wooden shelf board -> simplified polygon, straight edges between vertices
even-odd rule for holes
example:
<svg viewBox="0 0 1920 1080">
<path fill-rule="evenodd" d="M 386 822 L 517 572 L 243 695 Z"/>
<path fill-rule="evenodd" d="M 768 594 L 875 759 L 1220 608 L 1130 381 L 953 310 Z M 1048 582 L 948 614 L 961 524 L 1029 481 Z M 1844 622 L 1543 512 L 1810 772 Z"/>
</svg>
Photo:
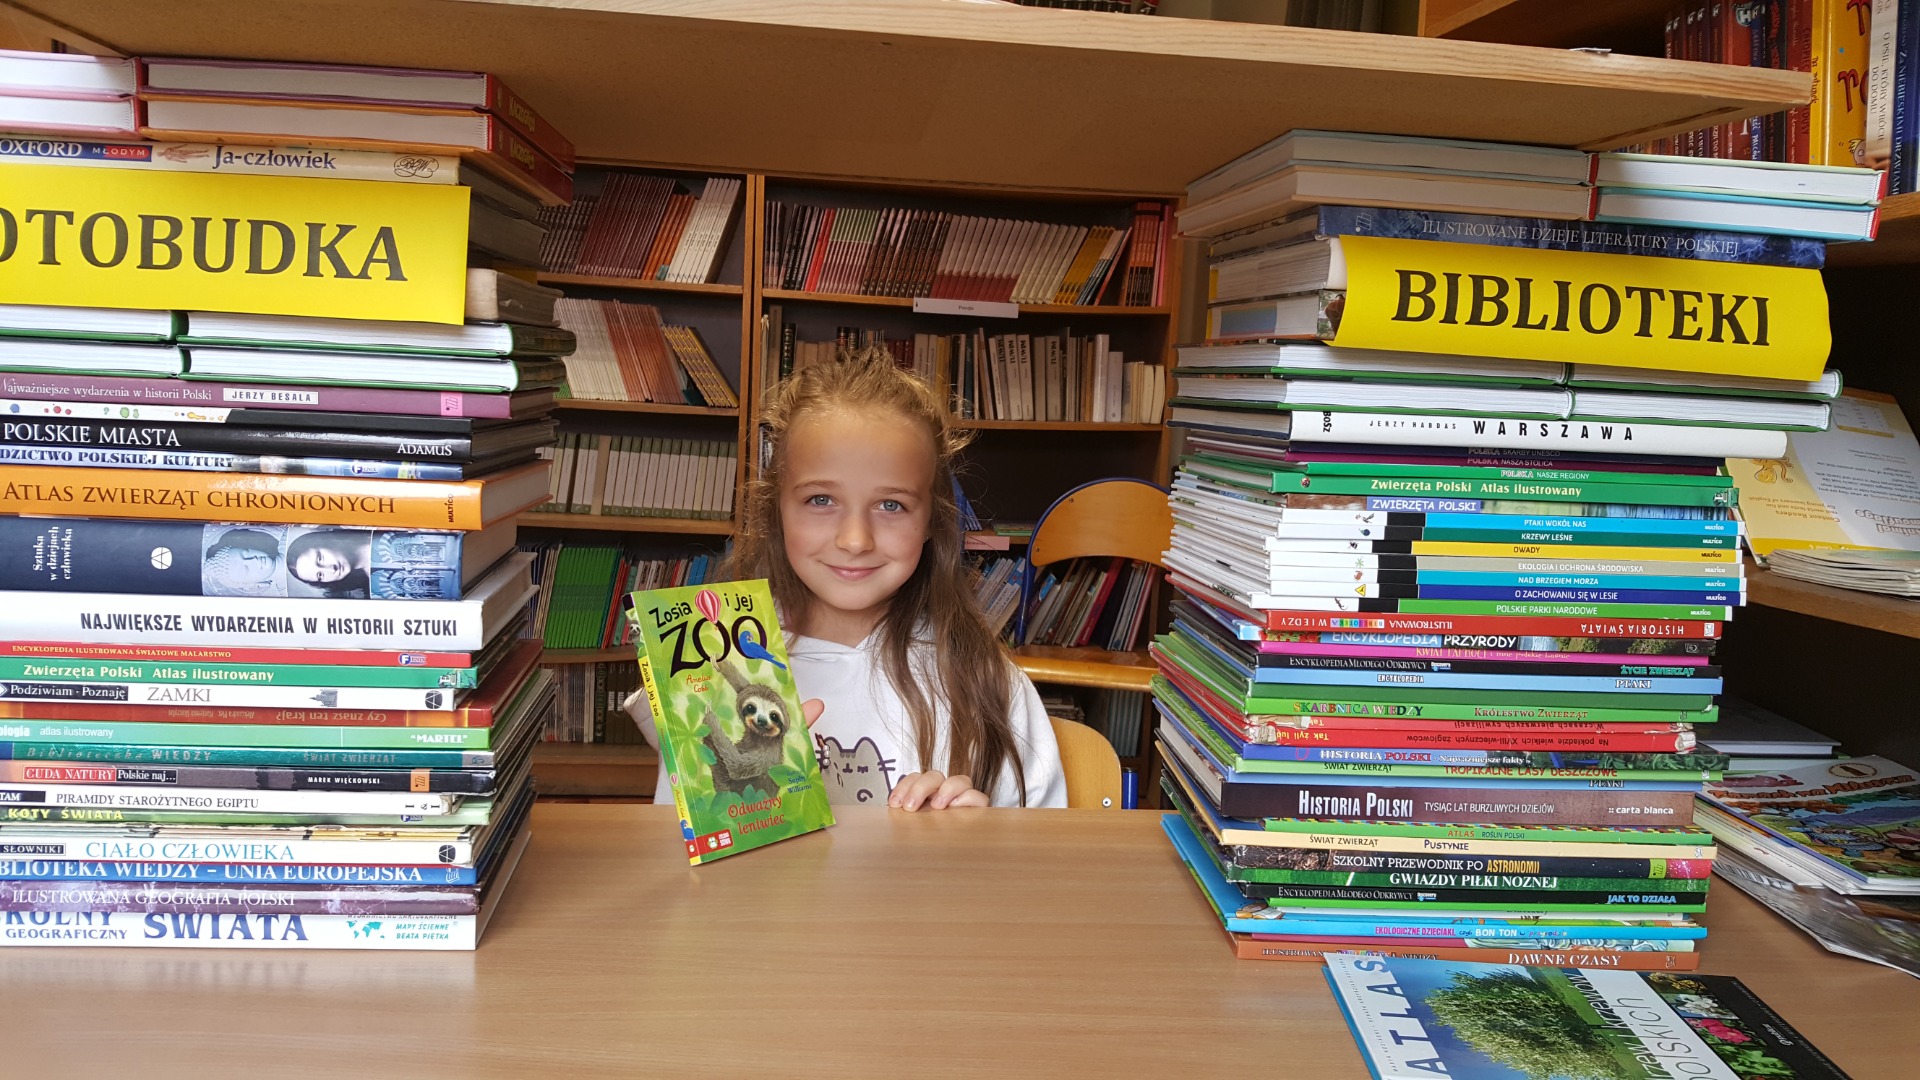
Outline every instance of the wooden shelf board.
<svg viewBox="0 0 1920 1080">
<path fill-rule="evenodd" d="M 592 160 L 788 175 L 833 175 L 1097 194 L 1175 194 L 1201 174 L 1294 127 L 1368 131 L 1605 149 L 1808 102 L 1812 78 L 1804 73 L 1304 28 L 918 0 L 468 0 L 206 0 L 159 5 L 149 0 L 18 0 L 30 12 L 131 55 L 242 58 L 487 71 L 501 77 Z M 644 103 L 684 99 L 690 85 L 701 89 L 685 108 L 645 108 Z"/>
<path fill-rule="evenodd" d="M 858 306 L 911 308 L 914 298 L 834 293 L 824 293 L 782 289 L 765 289 L 761 292 L 765 299 L 792 302 L 807 302 Z M 1018 304 L 1021 314 L 1061 314 L 1087 316 L 1168 316 L 1172 310 L 1164 306 L 1151 307 L 1103 305 Z"/>
<path fill-rule="evenodd" d="M 1749 565 L 1747 579 L 1749 604 L 1792 611 L 1828 620 L 1912 638 L 1920 638 L 1920 601 L 1832 587 L 1785 577 Z"/>
<path fill-rule="evenodd" d="M 1012 649 L 1014 662 L 1034 682 L 1096 687 L 1106 689 L 1146 691 L 1157 667 L 1148 651 L 1113 652 L 1097 648 L 1026 645 Z"/>
<path fill-rule="evenodd" d="M 1535 46 L 1560 49 L 1594 47 L 1630 50 L 1657 56 L 1662 43 L 1664 21 L 1670 0 L 1607 0 L 1603 3 L 1567 3 L 1563 0 L 1427 0 L 1422 5 L 1421 35 L 1428 37 Z"/>
<path fill-rule="evenodd" d="M 624 797 L 651 796 L 655 788 L 659 756 L 652 748 L 642 744 L 604 744 L 538 743 L 533 750 L 532 766 L 537 794 L 542 795 Z"/>
<path fill-rule="evenodd" d="M 1881 203 L 1878 235 L 1872 242 L 1831 243 L 1827 249 L 1827 264 L 1831 266 L 1850 266 L 1908 264 L 1920 264 L 1920 192 L 1890 196 Z"/>
<path fill-rule="evenodd" d="M 740 297 L 744 291 L 741 285 L 718 283 L 693 283 L 562 273 L 543 273 L 536 275 L 540 284 L 550 286 L 582 286 L 639 291 L 667 292 Z"/>
<path fill-rule="evenodd" d="M 987 431 L 1073 432 L 1150 433 L 1162 430 L 1162 425 L 1151 424 L 1073 421 L 981 420 L 963 420 L 954 420 L 953 426 L 960 429 Z"/>
<path fill-rule="evenodd" d="M 528 512 L 520 515 L 517 520 L 521 527 L 566 528 L 626 532 L 717 535 L 731 535 L 734 527 L 730 520 L 679 519 L 651 517 L 631 517 L 589 514 Z"/>
<path fill-rule="evenodd" d="M 632 646 L 604 649 L 544 649 L 541 655 L 541 663 L 551 665 L 627 661 L 637 662 L 636 652 Z"/>
<path fill-rule="evenodd" d="M 650 402 L 616 401 L 565 398 L 556 400 L 553 407 L 558 410 L 609 412 L 737 419 L 740 411 L 736 408 L 723 408 Z"/>
</svg>

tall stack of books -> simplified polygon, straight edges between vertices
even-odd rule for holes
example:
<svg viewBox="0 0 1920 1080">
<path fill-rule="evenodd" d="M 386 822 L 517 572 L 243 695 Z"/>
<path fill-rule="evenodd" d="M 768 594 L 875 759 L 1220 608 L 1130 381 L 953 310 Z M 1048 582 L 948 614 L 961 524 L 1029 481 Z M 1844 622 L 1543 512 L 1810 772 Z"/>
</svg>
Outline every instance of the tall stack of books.
<svg viewBox="0 0 1920 1080">
<path fill-rule="evenodd" d="M 0 731 L 2 944 L 410 949 L 473 949 L 529 839 L 530 754 L 554 698 L 538 641 L 522 640 L 536 593 L 532 554 L 516 551 L 515 515 L 547 497 L 548 408 L 572 337 L 552 324 L 552 294 L 493 267 L 526 240 L 535 199 L 563 199 L 565 168 L 528 146 L 571 148 L 496 80 L 482 74 L 150 59 L 138 62 L 140 134 L 189 142 L 0 139 L 6 188 L 77 210 L 91 227 L 45 234 L 46 260 L 1 266 L 0 345 L 6 415 L 0 441 Z M 9 86 L 47 66 L 37 58 L 0 57 Z"/>
<path fill-rule="evenodd" d="M 1215 240 L 1211 341 L 1180 349 L 1172 420 L 1187 430 L 1172 498 L 1173 629 L 1153 645 L 1169 831 L 1244 957 L 1306 959 L 1349 948 L 1460 960 L 1677 970 L 1694 968 L 1714 846 L 1693 820 L 1695 794 L 1726 767 L 1725 755 L 1700 749 L 1694 727 L 1714 721 L 1722 679 L 1713 657 L 1722 626 L 1745 600 L 1735 493 L 1723 458 L 1778 455 L 1788 430 L 1819 430 L 1830 421 L 1821 243 L 1803 237 L 1467 214 L 1420 198 L 1465 190 L 1511 216 L 1518 203 L 1605 204 L 1589 180 L 1619 163 L 1571 151 L 1297 132 L 1273 166 L 1303 176 L 1349 168 L 1300 155 L 1359 157 L 1403 206 L 1320 205 L 1238 161 L 1199 185 L 1188 211 L 1216 223 L 1222 203 L 1279 220 L 1198 229 Z M 1691 163 L 1763 221 L 1769 188 L 1799 178 L 1725 163 Z M 1876 178 L 1813 169 L 1812 180 L 1871 192 Z"/>
</svg>

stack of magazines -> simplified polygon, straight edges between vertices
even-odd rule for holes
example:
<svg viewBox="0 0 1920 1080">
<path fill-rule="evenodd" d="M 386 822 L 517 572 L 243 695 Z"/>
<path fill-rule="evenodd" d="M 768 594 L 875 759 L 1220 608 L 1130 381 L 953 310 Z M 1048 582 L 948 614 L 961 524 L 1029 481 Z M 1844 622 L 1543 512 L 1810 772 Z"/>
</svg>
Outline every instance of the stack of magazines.
<svg viewBox="0 0 1920 1080">
<path fill-rule="evenodd" d="M 1806 550 L 1782 549 L 1773 553 L 1768 562 L 1768 568 L 1780 575 L 1837 587 L 1907 598 L 1920 597 L 1920 552 L 1881 550 L 1813 549 Z"/>
<path fill-rule="evenodd" d="M 1779 771 L 1728 776 L 1706 786 L 1696 818 L 1719 842 L 1716 869 L 1721 876 L 1801 928 L 1829 950 L 1862 958 L 1920 976 L 1920 772 L 1879 756 L 1817 762 Z"/>
</svg>

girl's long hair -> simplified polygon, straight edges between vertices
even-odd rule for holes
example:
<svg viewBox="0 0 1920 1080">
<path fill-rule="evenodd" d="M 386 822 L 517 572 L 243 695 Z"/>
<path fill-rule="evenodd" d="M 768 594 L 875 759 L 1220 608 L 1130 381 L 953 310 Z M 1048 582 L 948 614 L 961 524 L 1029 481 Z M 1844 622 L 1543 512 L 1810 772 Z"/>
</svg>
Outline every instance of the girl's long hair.
<svg viewBox="0 0 1920 1080">
<path fill-rule="evenodd" d="M 1025 805 L 1025 776 L 1009 717 L 1014 671 L 1004 646 L 987 625 L 976 601 L 976 572 L 963 558 L 963 539 L 952 489 L 956 456 L 967 441 L 967 433 L 953 428 L 939 396 L 920 379 L 899 368 L 883 348 L 870 348 L 859 355 L 803 368 L 771 389 L 761 419 L 772 454 L 748 489 L 744 521 L 722 573 L 730 579 L 767 578 L 779 613 L 794 627 L 806 627 L 815 599 L 786 559 L 780 507 L 788 434 L 801 419 L 840 411 L 896 417 L 925 430 L 936 453 L 928 538 L 917 569 L 895 594 L 878 627 L 882 670 L 906 707 L 922 768 L 934 768 L 937 714 L 943 703 L 949 720 L 947 774 L 967 776 L 979 790 L 991 792 L 1002 769 L 1010 768 Z M 910 660 L 917 637 L 934 643 L 936 681 L 929 687 L 918 680 Z"/>
</svg>

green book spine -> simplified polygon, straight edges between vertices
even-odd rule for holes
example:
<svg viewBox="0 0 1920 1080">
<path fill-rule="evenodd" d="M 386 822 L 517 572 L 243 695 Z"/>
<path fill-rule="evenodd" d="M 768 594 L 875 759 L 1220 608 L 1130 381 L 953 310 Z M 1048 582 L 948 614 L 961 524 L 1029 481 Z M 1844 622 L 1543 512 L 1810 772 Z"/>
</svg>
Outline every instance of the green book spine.
<svg viewBox="0 0 1920 1080">
<path fill-rule="evenodd" d="M 1597 826 L 1513 826 L 1433 823 L 1394 823 L 1292 818 L 1266 818 L 1261 822 L 1267 832 L 1386 837 L 1439 840 L 1617 843 L 1675 846 L 1712 846 L 1715 838 L 1702 829 L 1612 828 Z"/>
<path fill-rule="evenodd" d="M 1727 507 L 1737 503 L 1736 489 L 1725 480 L 1713 487 L 1694 487 L 1678 485 L 1551 482 L 1486 478 L 1447 478 L 1427 476 L 1375 477 L 1351 476 L 1314 476 L 1274 473 L 1269 488 L 1272 493 L 1306 492 L 1378 496 L 1474 498 L 1699 507 Z"/>
<path fill-rule="evenodd" d="M 1228 868 L 1228 879 L 1258 884 L 1352 887 L 1548 890 L 1636 893 L 1707 893 L 1710 879 L 1586 878 L 1532 875 L 1414 872 L 1404 873 L 1358 873 Z"/>
<path fill-rule="evenodd" d="M 0 822 L 14 823 L 39 822 L 69 822 L 227 826 L 235 824 L 235 814 L 228 812 L 153 811 L 82 807 L 38 807 L 0 806 Z M 244 822 L 249 825 L 344 826 L 375 828 L 415 827 L 423 824 L 422 818 L 390 816 L 321 814 L 249 814 Z M 463 805 L 450 814 L 430 818 L 432 829 L 449 829 L 489 824 L 493 800 L 473 805 Z"/>
<path fill-rule="evenodd" d="M 1277 476 L 1427 477 L 1457 480 L 1475 479 L 1563 484 L 1656 485 L 1724 489 L 1730 486 L 1727 476 L 1719 475 L 1638 473 L 1575 469 L 1516 468 L 1419 464 L 1376 464 L 1361 462 L 1315 462 L 1276 464 L 1243 460 L 1243 467 L 1266 467 Z"/>
<path fill-rule="evenodd" d="M 177 746 L 334 748 L 353 749 L 396 749 L 489 750 L 493 728 L 330 727 L 298 725 L 259 725 L 10 719 L 0 723 L 0 748 L 10 741 L 15 743 L 168 744 Z"/>
<path fill-rule="evenodd" d="M 477 685 L 478 669 L 425 668 L 340 665 L 273 665 L 178 663 L 134 661 L 54 660 L 0 657 L 0 680 L 52 682 L 57 683 L 107 680 L 131 682 L 262 686 L 471 689 Z"/>
</svg>

